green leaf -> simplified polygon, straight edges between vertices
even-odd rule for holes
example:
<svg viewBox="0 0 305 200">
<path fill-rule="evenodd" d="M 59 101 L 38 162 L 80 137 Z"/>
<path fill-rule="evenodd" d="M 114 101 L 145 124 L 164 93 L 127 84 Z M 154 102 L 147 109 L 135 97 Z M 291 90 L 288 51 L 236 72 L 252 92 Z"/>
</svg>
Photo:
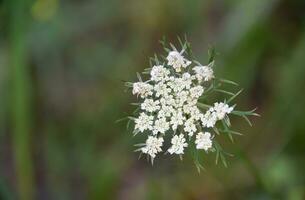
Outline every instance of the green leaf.
<svg viewBox="0 0 305 200">
<path fill-rule="evenodd" d="M 255 107 L 255 109 L 248 111 L 240 111 L 234 110 L 230 113 L 240 116 L 246 115 L 253 116 L 261 116 L 253 111 L 257 110 L 256 109 Z"/>
<path fill-rule="evenodd" d="M 142 146 L 140 147 L 147 145 L 144 143 L 137 143 L 139 144 L 135 144 L 133 145 L 137 147 Z"/>
<path fill-rule="evenodd" d="M 207 109 L 211 107 L 212 107 L 212 106 L 199 102 L 197 102 L 197 106 L 204 108 L 208 108 Z"/>
<path fill-rule="evenodd" d="M 214 91 L 222 93 L 233 96 L 234 94 L 234 93 L 223 90 L 219 89 L 214 89 Z"/>
<path fill-rule="evenodd" d="M 227 130 L 223 129 L 225 130 L 220 130 L 218 131 L 225 132 L 233 134 L 242 136 L 243 134 L 239 132 L 231 130 L 225 129 Z"/>
<path fill-rule="evenodd" d="M 221 153 L 220 152 L 220 157 L 223 164 L 226 168 L 228 167 L 227 162 L 225 156 Z"/>
<path fill-rule="evenodd" d="M 213 68 L 214 66 L 215 61 L 214 60 L 212 61 L 208 64 L 208 67 Z"/>
<path fill-rule="evenodd" d="M 129 119 L 134 121 L 136 118 L 131 116 L 128 116 L 128 120 Z"/>
<path fill-rule="evenodd" d="M 228 103 L 229 103 L 239 95 L 243 90 L 242 88 L 241 90 L 240 90 L 230 98 L 227 102 Z"/>
<path fill-rule="evenodd" d="M 183 43 L 179 36 L 177 37 L 182 50 L 184 51 L 188 49 L 187 48 L 186 42 Z"/>
<path fill-rule="evenodd" d="M 133 112 L 133 114 L 137 113 L 140 109 L 140 107 L 137 107 Z"/>
<path fill-rule="evenodd" d="M 215 49 L 213 46 L 209 48 L 211 49 L 208 50 L 208 57 L 209 55 L 208 63 L 211 63 L 213 60 L 214 62 L 214 60 L 216 53 Z"/>
<path fill-rule="evenodd" d="M 126 128 L 128 131 L 130 126 L 131 120 L 128 120 L 127 125 L 126 123 Z"/>
<path fill-rule="evenodd" d="M 219 81 L 223 83 L 231 84 L 237 86 L 238 86 L 238 84 L 230 80 L 224 79 L 216 79 Z"/>
<path fill-rule="evenodd" d="M 227 133 L 229 138 L 233 144 L 234 141 L 233 136 L 232 135 L 230 131 L 229 133 L 229 128 L 228 121 L 227 123 L 225 119 L 221 121 L 223 122 L 222 123 L 224 127 L 224 131 L 223 132 Z"/>
<path fill-rule="evenodd" d="M 215 134 L 220 135 L 220 133 L 217 127 L 215 126 L 214 125 L 213 130 L 217 133 Z"/>
<path fill-rule="evenodd" d="M 134 130 L 133 131 L 133 136 L 136 136 L 140 131 L 136 129 Z"/>
<path fill-rule="evenodd" d="M 140 74 L 138 72 L 136 73 L 139 80 L 139 81 L 143 82 Z"/>
<path fill-rule="evenodd" d="M 226 159 L 224 155 L 224 154 L 228 155 L 232 155 L 231 154 L 224 152 L 222 148 L 218 142 L 214 141 L 214 146 L 216 150 L 216 164 L 218 164 L 219 156 L 220 158 L 220 159 L 225 167 L 229 166 L 227 164 L 227 163 Z"/>
<path fill-rule="evenodd" d="M 247 121 L 250 126 L 252 126 L 252 124 L 248 117 L 245 115 L 241 116 Z"/>
<path fill-rule="evenodd" d="M 195 60 L 193 60 L 193 63 L 198 64 L 196 65 L 202 66 L 202 65 L 199 61 Z"/>
<path fill-rule="evenodd" d="M 227 132 L 228 136 L 232 143 L 234 143 L 234 140 L 232 134 L 229 132 Z"/>
<path fill-rule="evenodd" d="M 128 87 L 132 88 L 133 87 L 133 83 L 131 82 L 126 82 L 128 81 L 125 82 L 124 80 L 124 84 L 127 88 Z"/>
<path fill-rule="evenodd" d="M 128 117 L 125 117 L 121 118 L 115 121 L 115 123 L 117 123 L 121 122 L 125 120 L 129 120 L 129 118 Z"/>
<path fill-rule="evenodd" d="M 187 54 L 191 57 L 193 58 L 191 59 L 195 59 L 193 57 L 192 47 L 191 49 L 191 43 L 189 42 L 188 41 L 186 34 L 184 36 L 184 40 L 187 47 Z"/>
<path fill-rule="evenodd" d="M 156 54 L 154 54 L 154 60 L 157 65 L 161 65 L 160 64 L 159 60 Z"/>
<path fill-rule="evenodd" d="M 224 121 L 229 128 L 231 125 L 231 123 L 229 117 L 227 115 L 224 117 Z"/>
<path fill-rule="evenodd" d="M 196 167 L 199 174 L 201 171 L 201 170 L 205 170 L 205 169 L 198 161 L 194 161 Z"/>
<path fill-rule="evenodd" d="M 171 43 L 169 43 L 172 49 L 176 51 L 177 51 L 176 47 Z"/>
<path fill-rule="evenodd" d="M 219 151 L 216 150 L 216 157 L 215 164 L 217 165 L 218 164 L 219 156 Z"/>
<path fill-rule="evenodd" d="M 158 42 L 162 45 L 163 49 L 167 52 L 169 52 L 172 51 L 168 48 L 167 47 L 167 40 L 165 36 L 164 36 L 161 38 L 163 39 Z"/>
</svg>

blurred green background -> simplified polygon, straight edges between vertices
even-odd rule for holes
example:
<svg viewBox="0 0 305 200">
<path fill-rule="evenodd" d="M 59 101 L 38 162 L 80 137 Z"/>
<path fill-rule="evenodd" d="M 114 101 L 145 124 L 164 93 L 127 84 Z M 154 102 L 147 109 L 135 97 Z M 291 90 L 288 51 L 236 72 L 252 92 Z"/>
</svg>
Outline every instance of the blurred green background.
<svg viewBox="0 0 305 200">
<path fill-rule="evenodd" d="M 235 199 L 260 200 L 277 199 L 300 200 L 305 198 L 305 0 L 201 0 L 149 0 L 0 0 L 0 199 L 120 199 L 124 200 L 183 199 Z M 203 158 L 205 171 L 198 173 L 191 159 L 186 157 L 182 163 L 179 159 L 166 156 L 158 158 L 153 167 L 143 158 L 138 161 L 138 153 L 133 152 L 135 143 L 143 140 L 139 137 L 132 137 L 131 131 L 126 131 L 125 123 L 114 122 L 134 109 L 128 104 L 136 99 L 129 93 L 124 92 L 123 80 L 136 81 L 136 73 L 149 66 L 148 58 L 155 52 L 164 53 L 158 42 L 164 35 L 177 45 L 177 37 L 185 34 L 193 46 L 194 53 L 202 63 L 206 62 L 209 44 L 215 46 L 218 53 L 215 70 L 218 76 L 236 81 L 245 89 L 236 102 L 240 111 L 258 107 L 259 118 L 251 118 L 254 126 L 250 128 L 244 120 L 233 118 L 233 129 L 242 132 L 243 136 L 236 137 L 233 145 L 227 137 L 221 142 L 234 157 L 228 158 L 229 166 L 215 165 L 215 155 L 208 155 Z"/>
</svg>

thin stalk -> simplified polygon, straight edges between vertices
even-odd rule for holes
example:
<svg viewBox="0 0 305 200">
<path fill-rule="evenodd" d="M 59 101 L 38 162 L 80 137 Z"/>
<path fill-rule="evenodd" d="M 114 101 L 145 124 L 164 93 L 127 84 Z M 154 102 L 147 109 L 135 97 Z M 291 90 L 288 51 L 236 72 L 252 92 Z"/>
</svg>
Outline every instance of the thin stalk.
<svg viewBox="0 0 305 200">
<path fill-rule="evenodd" d="M 18 189 L 18 199 L 22 199 L 27 200 L 34 199 L 33 173 L 32 160 L 30 153 L 30 124 L 31 120 L 30 107 L 30 83 L 29 72 L 26 64 L 26 55 L 25 32 L 27 12 L 27 0 L 11 0 L 6 2 L 9 6 L 10 20 L 10 26 L 9 30 L 10 36 L 10 63 L 12 87 L 12 96 L 11 107 L 12 117 L 13 135 L 12 139 L 14 151 L 15 166 Z"/>
<path fill-rule="evenodd" d="M 244 151 L 239 147 L 237 147 L 236 150 L 237 150 L 237 154 L 240 158 L 244 164 L 245 167 L 252 176 L 254 179 L 258 187 L 259 187 L 269 195 L 275 199 L 276 195 L 270 188 L 268 184 L 266 182 L 263 176 L 263 175 L 259 169 L 253 162 L 249 156 L 247 155 L 245 151 Z"/>
</svg>

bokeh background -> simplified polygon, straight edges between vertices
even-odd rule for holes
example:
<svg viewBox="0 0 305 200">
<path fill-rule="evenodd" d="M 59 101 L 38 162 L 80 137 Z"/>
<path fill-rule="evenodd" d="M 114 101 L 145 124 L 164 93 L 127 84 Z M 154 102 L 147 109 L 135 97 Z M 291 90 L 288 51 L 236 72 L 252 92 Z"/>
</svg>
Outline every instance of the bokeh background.
<svg viewBox="0 0 305 200">
<path fill-rule="evenodd" d="M 305 198 L 305 0 L 213 0 L 208 1 L 194 0 L 149 0 L 0 0 L 0 199 L 119 199 L 123 200 L 186 199 L 235 199 L 260 200 L 277 199 L 300 200 Z M 163 51 L 158 41 L 164 36 L 177 45 L 177 37 L 186 35 L 193 46 L 194 53 L 203 64 L 207 61 L 207 50 L 210 45 L 215 46 L 218 53 L 215 70 L 218 76 L 238 82 L 244 91 L 236 100 L 240 111 L 257 107 L 260 118 L 250 118 L 255 126 L 251 127 L 243 120 L 233 118 L 233 128 L 245 134 L 236 138 L 232 144 L 227 137 L 221 142 L 226 150 L 235 156 L 228 158 L 229 166 L 215 165 L 215 154 L 203 157 L 205 170 L 199 174 L 190 158 L 185 157 L 184 161 L 166 156 L 158 158 L 153 166 L 143 158 L 139 160 L 133 145 L 143 139 L 139 137 L 132 137 L 131 130 L 126 131 L 126 123 L 114 123 L 135 109 L 128 104 L 136 99 L 125 91 L 122 80 L 135 81 L 137 73 L 149 66 L 148 57 Z"/>
</svg>

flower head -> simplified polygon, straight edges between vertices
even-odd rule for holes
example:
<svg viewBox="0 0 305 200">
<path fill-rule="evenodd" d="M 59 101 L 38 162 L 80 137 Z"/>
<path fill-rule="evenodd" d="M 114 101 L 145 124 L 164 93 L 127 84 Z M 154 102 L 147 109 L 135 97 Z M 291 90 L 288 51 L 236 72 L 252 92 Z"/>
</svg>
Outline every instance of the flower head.
<svg viewBox="0 0 305 200">
<path fill-rule="evenodd" d="M 196 99 L 200 97 L 203 93 L 204 92 L 204 88 L 202 86 L 198 85 L 199 86 L 196 86 L 190 89 L 190 95 L 192 98 L 196 98 Z"/>
<path fill-rule="evenodd" d="M 169 122 L 166 121 L 166 118 L 162 117 L 162 118 L 157 119 L 155 122 L 153 129 L 153 134 L 156 135 L 157 133 L 161 133 L 164 134 L 168 129 L 169 131 Z"/>
<path fill-rule="evenodd" d="M 153 112 L 159 110 L 160 108 L 159 104 L 160 104 L 159 100 L 154 101 L 153 99 L 145 99 L 143 103 L 141 105 L 141 109 L 145 110 L 149 112 Z"/>
<path fill-rule="evenodd" d="M 157 82 L 166 80 L 168 76 L 170 73 L 171 72 L 167 69 L 163 67 L 165 66 L 159 65 L 155 66 L 153 66 L 153 67 L 150 74 L 151 74 L 151 80 L 155 81 Z"/>
<path fill-rule="evenodd" d="M 169 153 L 172 154 L 184 154 L 184 148 L 188 146 L 188 144 L 187 144 L 183 134 L 178 135 L 180 136 L 176 135 L 171 139 L 171 143 L 172 145 L 168 150 Z"/>
<path fill-rule="evenodd" d="M 161 147 L 162 147 L 164 139 L 160 137 L 161 138 L 151 136 L 150 135 L 146 141 L 146 145 L 143 147 L 141 149 L 142 152 L 151 156 L 151 158 L 155 158 L 156 154 L 162 151 Z"/>
<path fill-rule="evenodd" d="M 196 143 L 196 148 L 199 149 L 204 149 L 206 151 L 212 147 L 212 145 L 211 134 L 208 132 L 204 132 L 206 133 L 199 132 L 196 136 L 195 145 Z"/>
<path fill-rule="evenodd" d="M 135 129 L 140 130 L 138 131 L 143 132 L 145 130 L 150 130 L 152 129 L 153 121 L 153 116 L 150 116 L 144 113 L 141 113 L 139 117 L 136 119 L 135 120 Z"/>
<path fill-rule="evenodd" d="M 140 97 L 144 98 L 149 96 L 152 95 L 153 86 L 150 85 L 150 84 L 142 82 L 137 82 L 133 84 L 133 89 L 132 93 L 135 95 L 136 93 L 136 95 L 140 95 Z"/>
<path fill-rule="evenodd" d="M 162 82 L 160 82 L 158 83 L 154 86 L 154 91 L 156 92 L 155 96 L 156 94 L 156 97 L 164 96 L 164 97 L 168 96 L 171 91 L 171 88 L 167 86 L 168 85 Z"/>
<path fill-rule="evenodd" d="M 184 125 L 184 130 L 187 134 L 188 133 L 189 136 L 193 136 L 193 135 L 197 130 L 195 123 L 194 125 L 194 120 L 191 118 L 187 120 L 186 121 Z"/>
<path fill-rule="evenodd" d="M 196 75 L 195 75 L 199 82 L 204 81 L 210 81 L 213 77 L 214 79 L 213 71 L 211 67 L 207 66 L 196 66 L 192 69 L 195 71 Z"/>
<path fill-rule="evenodd" d="M 140 97 L 139 102 L 139 106 L 134 113 L 138 117 L 128 117 L 135 121 L 135 134 L 139 132 L 143 132 L 148 135 L 145 145 L 140 148 L 141 151 L 151 157 L 152 161 L 161 150 L 161 148 L 165 139 L 171 137 L 171 144 L 167 151 L 171 154 L 176 154 L 183 155 L 186 148 L 203 149 L 207 151 L 212 148 L 213 142 L 212 143 L 211 131 L 219 132 L 224 131 L 228 131 L 229 127 L 228 113 L 236 114 L 242 112 L 232 112 L 234 107 L 230 107 L 226 102 L 214 102 L 209 99 L 210 92 L 216 89 L 223 90 L 222 83 L 231 83 L 222 79 L 214 79 L 214 73 L 211 67 L 215 61 L 206 66 L 202 65 L 196 61 L 187 59 L 183 53 L 186 52 L 190 53 L 187 42 L 179 53 L 174 46 L 167 56 L 155 56 L 155 62 L 151 61 L 151 67 L 144 74 L 148 74 L 149 79 L 144 82 L 138 73 L 139 82 L 132 83 L 132 93 L 138 97 Z M 216 123 L 222 119 L 224 123 Z M 130 87 L 130 81 L 125 84 Z M 245 115 L 249 115 L 249 112 L 245 112 Z M 196 62 L 197 66 L 192 65 Z M 235 94 L 230 100 L 236 96 Z M 216 145 L 215 150 L 217 151 Z M 188 144 L 193 143 L 193 145 Z"/>
<path fill-rule="evenodd" d="M 183 114 L 182 110 L 181 109 L 177 109 L 179 110 L 176 110 L 173 114 L 171 118 L 170 124 L 172 125 L 172 129 L 175 131 L 179 125 L 182 125 L 184 123 L 185 117 Z"/>
<path fill-rule="evenodd" d="M 214 127 L 217 121 L 217 116 L 213 109 L 214 108 L 210 109 L 201 117 L 202 126 L 205 127 L 209 128 Z"/>
<path fill-rule="evenodd" d="M 181 68 L 185 68 L 192 63 L 190 62 L 192 61 L 189 61 L 182 56 L 179 52 L 175 51 L 170 51 L 168 55 L 166 59 L 167 59 L 168 63 L 168 65 L 172 66 L 176 71 L 177 72 L 181 72 Z"/>
<path fill-rule="evenodd" d="M 213 108 L 215 112 L 218 119 L 221 120 L 226 116 L 224 115 L 231 113 L 233 109 L 233 107 L 228 107 L 230 106 L 222 102 L 219 103 L 217 102 L 215 103 L 214 104 L 214 108 Z"/>
</svg>

